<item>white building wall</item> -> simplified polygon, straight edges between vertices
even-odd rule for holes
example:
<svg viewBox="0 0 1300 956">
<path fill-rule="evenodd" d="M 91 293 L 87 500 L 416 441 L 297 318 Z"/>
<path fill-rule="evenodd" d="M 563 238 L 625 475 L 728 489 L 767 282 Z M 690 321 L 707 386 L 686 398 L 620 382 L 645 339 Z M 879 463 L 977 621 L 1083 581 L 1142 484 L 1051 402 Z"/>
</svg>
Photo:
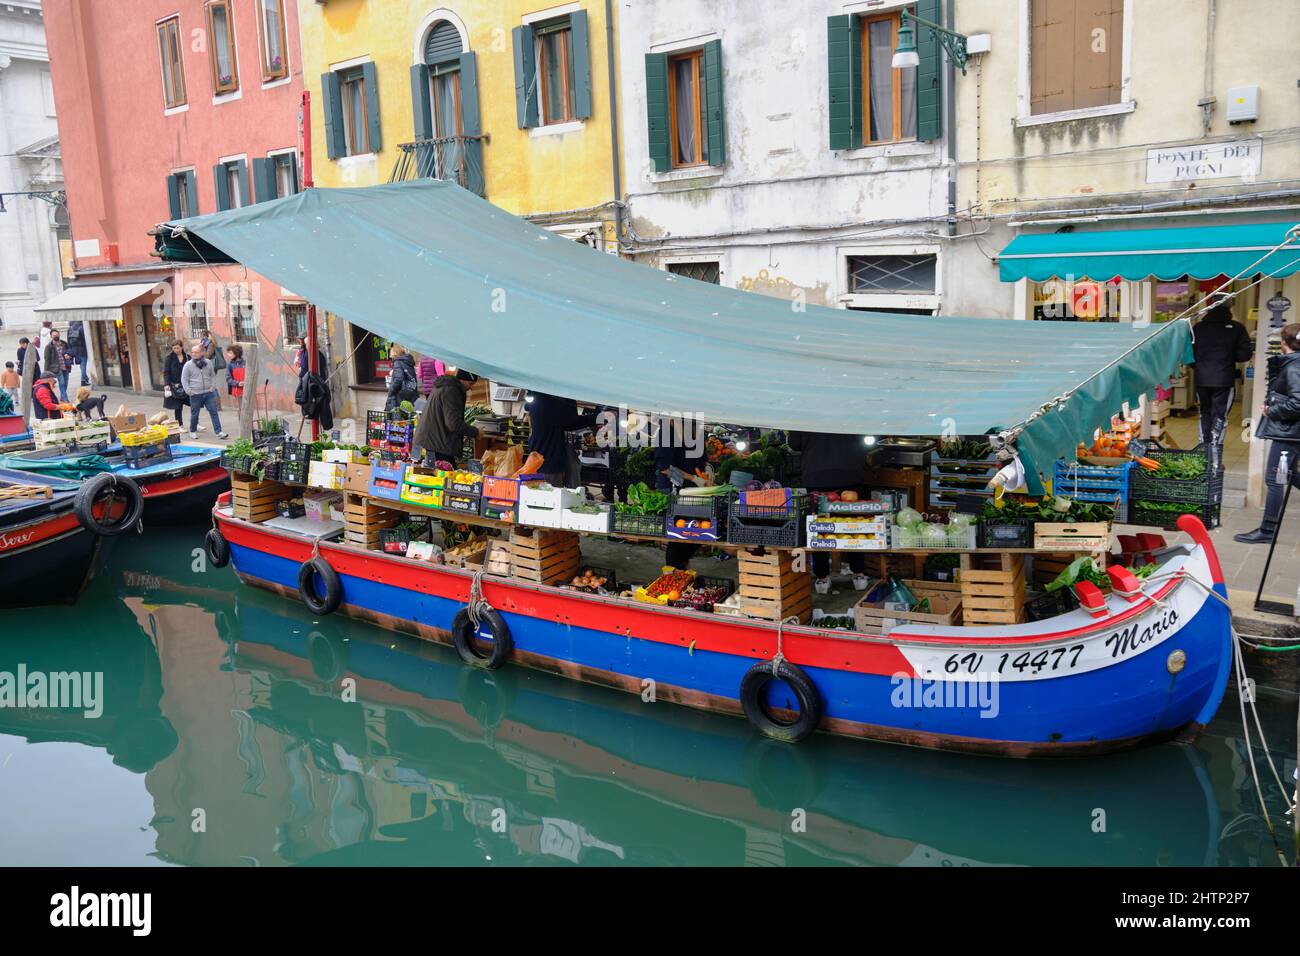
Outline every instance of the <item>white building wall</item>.
<svg viewBox="0 0 1300 956">
<path fill-rule="evenodd" d="M 669 261 L 720 260 L 723 285 L 830 306 L 844 304 L 844 250 L 864 246 L 946 246 L 949 172 L 944 139 L 832 152 L 828 143 L 827 17 L 870 8 L 871 12 L 901 7 L 903 3 L 802 0 L 757 10 L 749 0 L 641 0 L 621 5 L 618 29 L 621 109 L 620 122 L 632 255 L 661 267 Z M 725 166 L 656 172 L 648 152 L 644 54 L 688 49 L 721 39 L 727 152 Z M 941 248 L 938 275 L 942 277 L 945 251 Z"/>
<path fill-rule="evenodd" d="M 39 0 L 7 0 L 0 4 L 0 193 L 63 189 L 56 123 Z M 62 290 L 61 268 L 53 205 L 35 198 L 6 197 L 4 214 L 0 214 L 0 317 L 7 333 L 28 330 L 36 326 L 33 308 Z"/>
</svg>

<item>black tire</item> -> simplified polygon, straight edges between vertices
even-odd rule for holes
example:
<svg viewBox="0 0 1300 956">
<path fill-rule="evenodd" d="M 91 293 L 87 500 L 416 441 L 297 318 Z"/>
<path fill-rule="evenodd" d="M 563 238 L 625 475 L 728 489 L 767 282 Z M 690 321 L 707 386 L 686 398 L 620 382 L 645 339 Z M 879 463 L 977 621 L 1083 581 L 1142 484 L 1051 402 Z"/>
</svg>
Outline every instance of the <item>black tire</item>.
<svg viewBox="0 0 1300 956">
<path fill-rule="evenodd" d="M 513 649 L 513 642 L 507 625 L 499 613 L 493 609 L 487 608 L 480 613 L 480 620 L 490 631 L 492 638 L 492 647 L 488 654 L 481 654 L 474 645 L 475 629 L 470 619 L 468 608 L 462 608 L 454 618 L 451 630 L 453 645 L 463 662 L 472 666 L 493 670 L 500 668 Z"/>
<path fill-rule="evenodd" d="M 303 563 L 300 569 L 298 580 L 298 588 L 301 599 L 308 609 L 318 615 L 328 615 L 339 607 L 342 597 L 341 581 L 338 575 L 325 559 L 318 556 Z M 319 575 L 323 588 L 323 593 L 318 595 L 315 589 L 314 577 Z"/>
<path fill-rule="evenodd" d="M 116 536 L 136 527 L 141 519 L 144 507 L 144 496 L 136 482 L 128 477 L 109 472 L 95 475 L 83 482 L 74 500 L 74 512 L 82 526 L 97 536 L 104 537 Z M 114 504 L 120 500 L 125 500 L 127 504 L 125 515 L 117 521 L 109 520 L 108 515 Z M 102 505 L 104 517 L 95 516 L 96 505 Z"/>
<path fill-rule="evenodd" d="M 823 707 L 818 691 L 800 667 L 783 660 L 778 663 L 771 661 L 756 663 L 745 675 L 740 686 L 740 699 L 744 712 L 752 727 L 767 737 L 788 742 L 797 742 L 807 737 L 816 730 L 821 720 Z M 761 702 L 763 691 L 774 678 L 786 683 L 794 693 L 798 707 L 798 718 L 788 723 L 774 717 Z"/>
<path fill-rule="evenodd" d="M 210 529 L 205 537 L 205 550 L 208 562 L 214 567 L 221 568 L 226 567 L 230 560 L 230 551 L 228 543 L 219 530 L 215 527 Z"/>
</svg>

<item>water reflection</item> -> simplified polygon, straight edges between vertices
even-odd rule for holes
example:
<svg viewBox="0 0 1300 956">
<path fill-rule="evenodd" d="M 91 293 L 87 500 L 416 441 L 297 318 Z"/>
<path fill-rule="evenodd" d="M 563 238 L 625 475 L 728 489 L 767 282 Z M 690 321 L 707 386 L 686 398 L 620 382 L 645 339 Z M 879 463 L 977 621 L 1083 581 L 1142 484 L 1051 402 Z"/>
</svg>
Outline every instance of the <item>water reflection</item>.
<svg viewBox="0 0 1300 956">
<path fill-rule="evenodd" d="M 238 585 L 229 571 L 192 572 L 176 560 L 193 542 L 153 534 L 124 546 L 77 607 L 12 615 L 0 645 L 0 669 L 104 670 L 105 716 L 95 721 L 67 711 L 0 710 L 0 751 L 59 739 L 105 749 L 119 768 L 140 775 L 154 807 L 155 855 L 186 865 L 798 865 L 1269 865 L 1274 862 L 1235 733 L 1235 702 L 1196 747 L 1171 745 L 1093 760 L 1026 763 L 816 737 L 795 748 L 753 738 L 743 721 L 701 714 L 512 667 L 490 674 L 464 668 L 451 652 L 335 616 L 317 621 L 292 602 Z M 1278 761 L 1294 764 L 1294 698 L 1262 702 Z M 0 838 L 23 791 L 0 773 Z"/>
</svg>

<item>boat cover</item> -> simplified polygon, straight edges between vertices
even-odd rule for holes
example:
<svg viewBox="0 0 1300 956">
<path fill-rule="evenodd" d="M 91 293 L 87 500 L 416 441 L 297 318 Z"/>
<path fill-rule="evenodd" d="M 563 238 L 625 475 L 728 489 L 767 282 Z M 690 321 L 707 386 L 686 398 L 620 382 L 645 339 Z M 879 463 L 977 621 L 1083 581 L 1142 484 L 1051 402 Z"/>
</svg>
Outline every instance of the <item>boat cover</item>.
<svg viewBox="0 0 1300 956">
<path fill-rule="evenodd" d="M 68 455 L 50 458 L 34 458 L 19 454 L 0 456 L 0 469 L 8 469 L 40 475 L 55 479 L 79 482 L 99 473 L 112 470 L 110 463 L 100 454 L 90 454 L 75 456 Z"/>
<path fill-rule="evenodd" d="M 1191 354 L 1188 322 L 1149 327 L 853 312 L 719 287 L 593 250 L 515 217 L 450 182 L 423 180 L 359 188 L 312 189 L 284 198 L 168 224 L 158 229 L 158 245 L 165 258 L 239 262 L 340 317 L 414 349 L 507 384 L 646 412 L 695 414 L 710 422 L 865 435 L 972 435 L 1016 429 L 1028 474 L 1051 465 L 1128 401 L 1166 381 Z"/>
</svg>

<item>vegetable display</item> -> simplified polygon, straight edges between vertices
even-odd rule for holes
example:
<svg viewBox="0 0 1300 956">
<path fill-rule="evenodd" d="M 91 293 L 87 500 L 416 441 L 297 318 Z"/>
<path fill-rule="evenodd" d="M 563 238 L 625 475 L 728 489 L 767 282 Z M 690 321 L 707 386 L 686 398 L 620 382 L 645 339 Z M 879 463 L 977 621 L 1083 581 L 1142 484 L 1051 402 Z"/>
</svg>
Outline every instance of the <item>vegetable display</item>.
<svg viewBox="0 0 1300 956">
<path fill-rule="evenodd" d="M 626 503 L 617 503 L 615 507 L 619 513 L 635 515 L 656 516 L 665 514 L 669 505 L 669 496 L 665 493 L 657 491 L 642 482 L 630 486 L 626 491 Z"/>
<path fill-rule="evenodd" d="M 988 458 L 993 452 L 992 446 L 989 442 L 970 439 L 950 439 L 939 442 L 938 449 L 939 457 L 945 459 L 970 460 L 983 460 Z"/>
<path fill-rule="evenodd" d="M 986 524 L 1004 524 L 1044 522 L 1110 522 L 1114 520 L 1114 508 L 1105 504 L 1076 501 L 1063 496 L 1055 497 L 1047 494 L 1037 502 L 1025 504 L 1015 500 L 1005 499 L 999 504 L 991 501 L 985 502 L 979 518 Z"/>
<path fill-rule="evenodd" d="M 1194 480 L 1203 477 L 1208 469 L 1205 459 L 1193 455 L 1170 456 L 1158 463 L 1158 470 L 1153 472 L 1153 477 L 1180 480 Z"/>
</svg>

